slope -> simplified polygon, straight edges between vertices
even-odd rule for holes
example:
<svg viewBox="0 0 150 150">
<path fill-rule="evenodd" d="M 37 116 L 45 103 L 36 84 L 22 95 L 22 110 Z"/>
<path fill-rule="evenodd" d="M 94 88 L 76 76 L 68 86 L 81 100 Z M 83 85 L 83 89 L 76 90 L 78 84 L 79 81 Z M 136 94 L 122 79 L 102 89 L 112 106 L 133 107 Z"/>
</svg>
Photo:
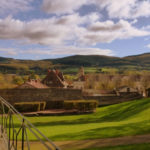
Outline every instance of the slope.
<svg viewBox="0 0 150 150">
<path fill-rule="evenodd" d="M 57 141 L 76 140 L 85 140 L 94 139 L 107 138 L 120 137 L 132 135 L 150 134 L 150 98 L 146 99 L 136 100 L 131 102 L 127 102 L 120 104 L 105 107 L 99 108 L 98 108 L 96 113 L 92 114 L 85 115 L 63 116 L 59 116 L 31 117 L 27 118 L 42 132 L 48 137 L 53 140 Z M 32 135 L 29 135 L 30 139 L 35 140 Z"/>
</svg>

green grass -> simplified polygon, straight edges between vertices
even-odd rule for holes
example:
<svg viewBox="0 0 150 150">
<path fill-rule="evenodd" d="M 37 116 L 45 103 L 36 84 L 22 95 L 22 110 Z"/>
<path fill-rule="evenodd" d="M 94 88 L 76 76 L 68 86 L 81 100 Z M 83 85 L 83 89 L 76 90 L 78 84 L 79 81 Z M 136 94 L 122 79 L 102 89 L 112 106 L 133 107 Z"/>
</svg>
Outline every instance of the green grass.
<svg viewBox="0 0 150 150">
<path fill-rule="evenodd" d="M 119 146 L 110 147 L 98 148 L 83 149 L 81 150 L 149 150 L 150 148 L 150 144 L 136 144 L 138 145 L 133 145 Z"/>
<path fill-rule="evenodd" d="M 60 69 L 66 74 L 68 73 L 71 74 L 69 73 L 73 74 L 77 74 L 80 68 L 78 67 L 68 67 L 64 69 Z M 97 73 L 101 71 L 100 68 L 96 67 L 84 67 L 85 73 Z"/>
<path fill-rule="evenodd" d="M 71 140 L 75 140 L 96 139 L 103 138 L 116 137 L 132 135 L 145 134 L 150 133 L 150 100 L 149 98 L 147 99 L 137 100 L 130 102 L 123 103 L 115 105 L 103 107 L 97 109 L 96 113 L 92 114 L 84 115 L 60 116 L 56 116 L 34 117 L 28 117 L 29 120 L 43 133 L 49 138 L 56 141 Z M 29 134 L 29 138 L 32 140 L 36 140 L 33 136 Z"/>
</svg>

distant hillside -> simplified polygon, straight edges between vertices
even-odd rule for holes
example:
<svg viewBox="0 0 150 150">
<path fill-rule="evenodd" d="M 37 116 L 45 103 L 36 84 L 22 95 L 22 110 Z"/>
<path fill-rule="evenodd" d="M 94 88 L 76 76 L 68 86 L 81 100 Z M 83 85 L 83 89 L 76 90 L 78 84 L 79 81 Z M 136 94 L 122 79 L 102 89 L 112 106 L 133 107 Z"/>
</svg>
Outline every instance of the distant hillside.
<svg viewBox="0 0 150 150">
<path fill-rule="evenodd" d="M 14 74 L 18 73 L 19 74 L 31 74 L 29 73 L 34 72 L 38 74 L 43 74 L 43 72 L 46 72 L 48 68 L 53 66 L 51 62 L 50 61 L 48 62 L 41 60 L 36 61 L 32 60 L 19 60 L 8 58 L 6 58 L 0 57 L 0 72 L 5 73 L 9 73 Z"/>
<path fill-rule="evenodd" d="M 131 56 L 123 57 L 124 58 L 106 56 L 94 55 L 78 55 L 61 58 L 54 59 L 36 60 L 38 61 L 30 60 L 18 60 L 10 58 L 6 58 L 0 57 L 0 72 L 7 73 L 14 73 L 25 74 L 29 72 L 34 72 L 40 74 L 46 73 L 47 68 L 57 68 L 61 69 L 66 73 L 73 73 L 77 72 L 77 71 L 80 66 L 84 66 L 90 72 L 97 72 L 97 67 L 99 71 L 99 69 L 104 67 L 115 68 L 125 70 L 123 69 L 142 70 L 150 70 L 150 53 L 146 53 L 144 54 Z"/>
<path fill-rule="evenodd" d="M 128 65 L 133 64 L 130 61 L 130 60 L 123 59 L 118 57 L 103 56 L 97 55 L 74 55 L 76 56 L 63 57 L 65 58 L 51 59 L 45 61 L 50 61 L 54 64 L 58 64 L 70 66 L 88 66 L 86 67 L 95 66 L 101 66 L 101 67 L 105 66 L 109 66 L 109 67 L 113 66 L 116 67 L 114 66 Z"/>
<path fill-rule="evenodd" d="M 137 55 L 129 56 L 122 58 L 125 60 L 130 61 L 135 64 L 139 63 L 137 64 L 142 65 L 149 65 L 150 63 L 150 53 L 143 53 L 145 54 Z"/>
</svg>

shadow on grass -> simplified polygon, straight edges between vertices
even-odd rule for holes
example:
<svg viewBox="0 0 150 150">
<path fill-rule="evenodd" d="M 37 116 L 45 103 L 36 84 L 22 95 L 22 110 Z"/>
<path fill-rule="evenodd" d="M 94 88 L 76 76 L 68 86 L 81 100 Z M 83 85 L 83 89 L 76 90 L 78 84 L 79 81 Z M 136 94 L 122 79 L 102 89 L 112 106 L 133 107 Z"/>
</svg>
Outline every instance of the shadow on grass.
<svg viewBox="0 0 150 150">
<path fill-rule="evenodd" d="M 104 138 L 119 137 L 131 135 L 135 135 L 146 134 L 150 133 L 150 123 L 148 121 L 144 121 L 144 122 L 135 123 L 127 124 L 121 126 L 105 127 L 93 129 L 87 130 L 82 132 L 70 133 L 63 134 L 54 136 L 50 136 L 49 138 L 51 138 L 53 140 L 76 140 L 97 139 Z"/>
<path fill-rule="evenodd" d="M 125 103 L 112 106 L 109 106 L 101 110 L 93 114 L 81 116 L 82 117 L 78 119 L 68 120 L 67 119 L 67 115 L 66 118 L 64 116 L 64 120 L 59 121 L 52 120 L 54 121 L 48 121 L 48 120 L 43 122 L 40 120 L 34 123 L 34 124 L 36 127 L 41 126 L 49 126 L 66 125 L 76 125 L 80 124 L 95 123 L 115 122 L 120 121 L 124 121 L 124 120 L 134 116 L 150 107 L 150 100 L 148 99 L 149 100 L 145 99 L 147 100 L 141 100 L 130 102 Z M 41 119 L 43 118 L 41 117 L 40 117 Z M 72 117 L 74 117 L 73 115 Z"/>
</svg>

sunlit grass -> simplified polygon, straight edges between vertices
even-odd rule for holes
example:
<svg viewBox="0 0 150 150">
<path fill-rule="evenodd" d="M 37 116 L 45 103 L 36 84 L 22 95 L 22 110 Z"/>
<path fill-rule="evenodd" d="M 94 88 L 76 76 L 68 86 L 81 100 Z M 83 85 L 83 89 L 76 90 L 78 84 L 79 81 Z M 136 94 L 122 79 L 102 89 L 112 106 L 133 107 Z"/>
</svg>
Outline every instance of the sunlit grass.
<svg viewBox="0 0 150 150">
<path fill-rule="evenodd" d="M 85 115 L 58 116 L 54 116 L 36 117 L 28 117 L 28 121 L 29 120 L 43 133 L 48 137 L 53 140 L 75 140 L 94 139 L 125 136 L 132 135 L 145 134 L 150 133 L 150 99 L 143 99 L 141 100 L 137 100 L 120 104 L 98 108 L 96 112 L 97 113 Z M 35 139 L 29 132 L 29 137 L 31 140 L 35 140 Z"/>
</svg>

